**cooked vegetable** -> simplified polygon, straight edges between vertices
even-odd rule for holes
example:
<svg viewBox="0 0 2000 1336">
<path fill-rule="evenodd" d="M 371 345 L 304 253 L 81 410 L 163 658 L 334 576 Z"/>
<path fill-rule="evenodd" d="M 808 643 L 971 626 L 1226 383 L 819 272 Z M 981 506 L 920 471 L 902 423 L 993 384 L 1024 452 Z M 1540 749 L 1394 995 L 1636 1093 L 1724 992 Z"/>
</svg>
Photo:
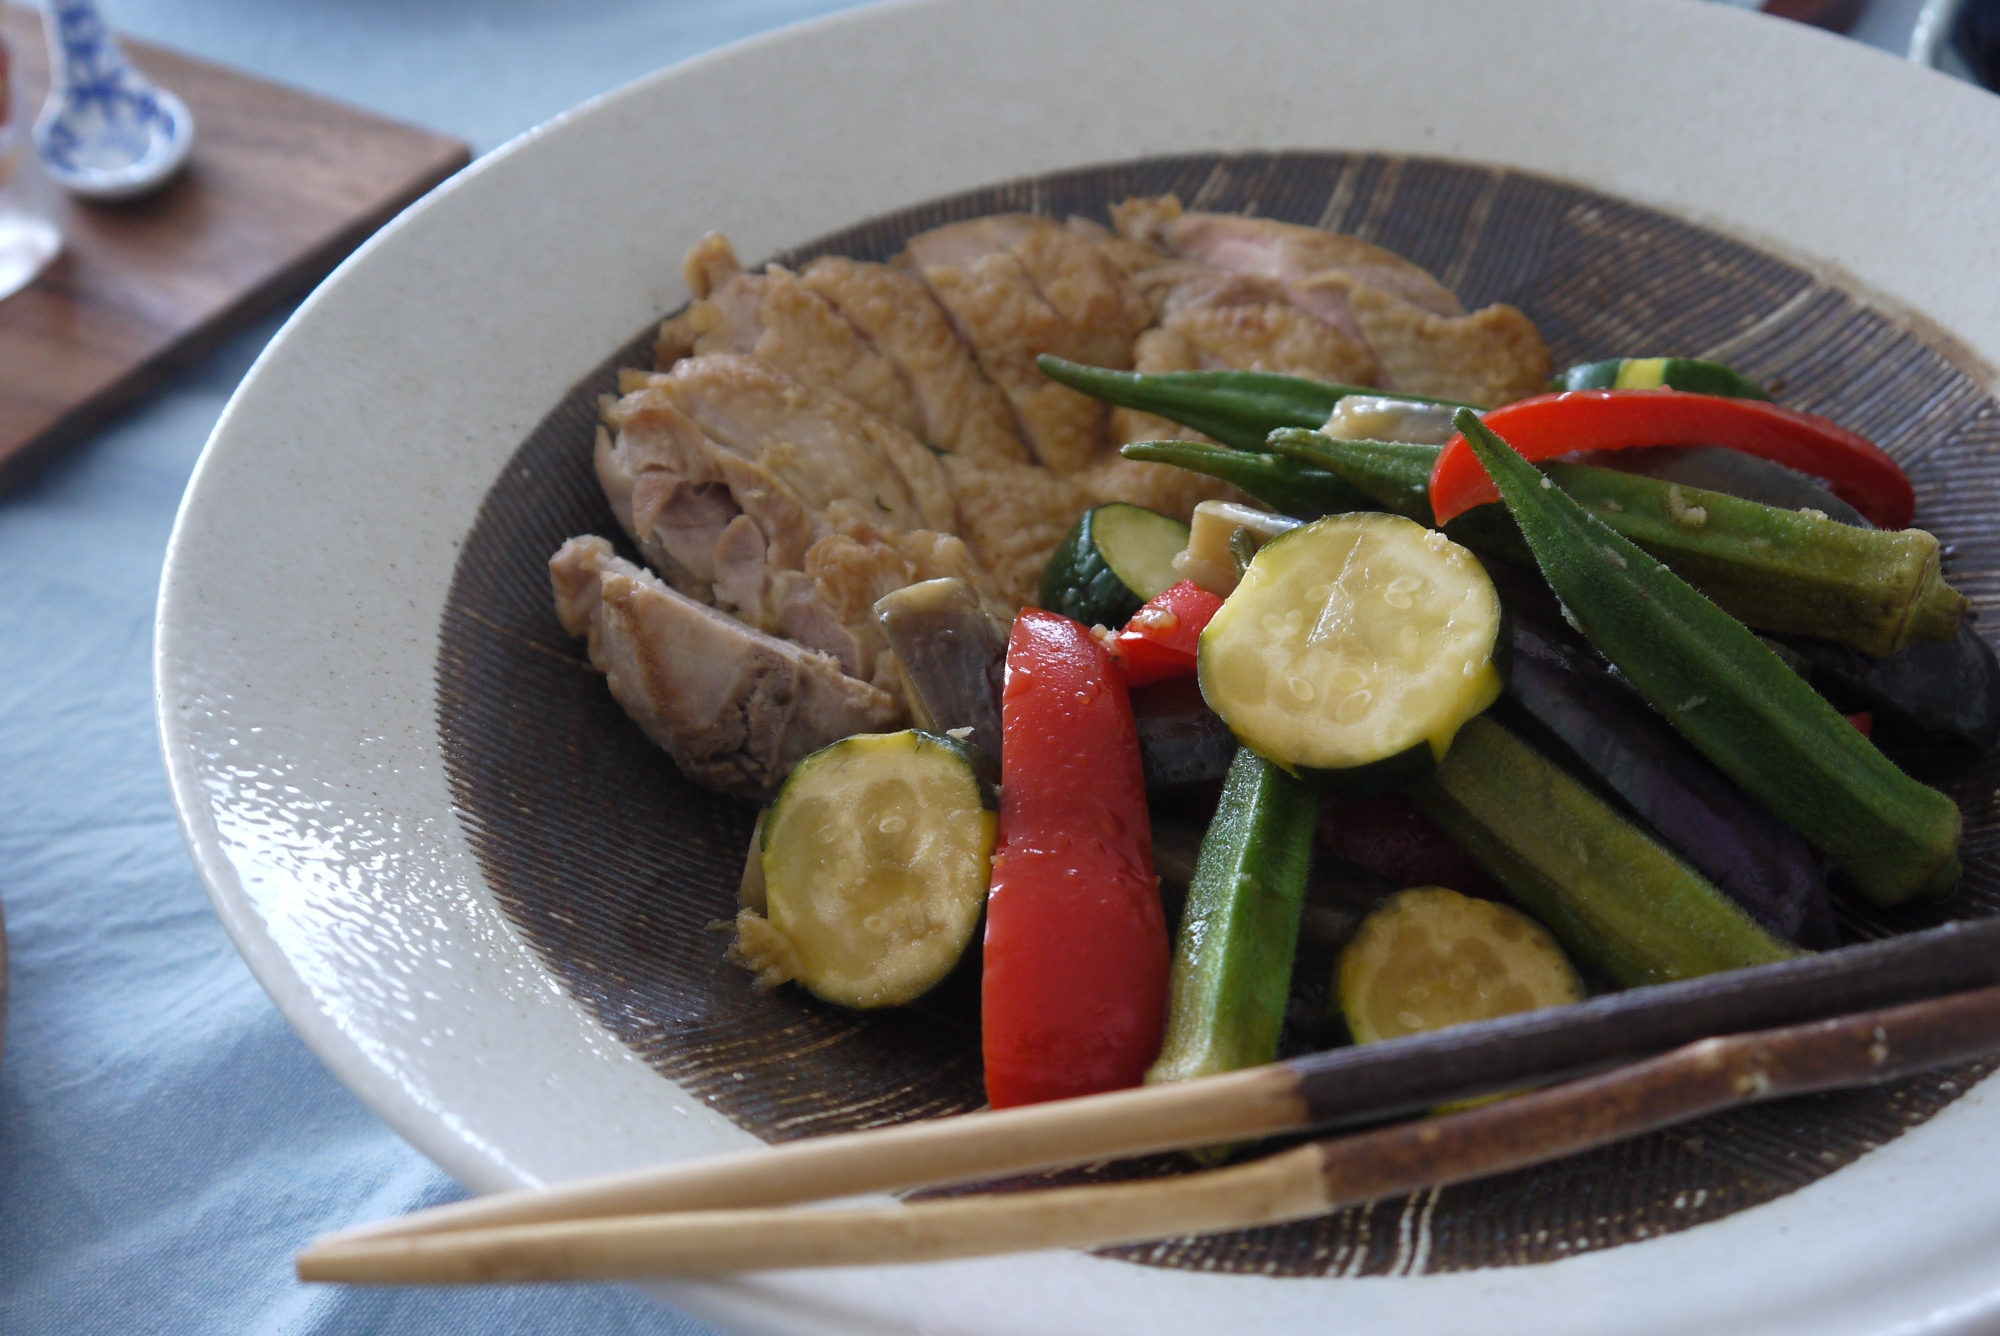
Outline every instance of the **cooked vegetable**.
<svg viewBox="0 0 2000 1336">
<path fill-rule="evenodd" d="M 1469 721 L 1442 765 L 1410 791 L 1420 807 L 1558 938 L 1571 957 L 1623 987 L 1657 983 L 1790 958 L 1798 952 L 1765 932 L 1735 903 L 1581 784 L 1491 718 Z"/>
<path fill-rule="evenodd" d="M 1748 797 L 1679 735 L 1631 689 L 1616 681 L 1587 646 L 1511 603 L 1512 652 L 1507 696 L 1558 740 L 1576 761 L 1620 798 L 1678 854 L 1775 936 L 1817 949 L 1835 945 L 1836 929 L 1820 863 L 1802 837 Z"/>
<path fill-rule="evenodd" d="M 1870 523 L 1858 510 L 1818 485 L 1814 480 L 1786 466 L 1735 451 L 1716 447 L 1643 447 L 1619 451 L 1585 452 L 1574 459 L 1575 463 L 1612 469 L 1726 494 L 1783 510 L 1817 512 L 1840 523 L 1868 527 Z"/>
<path fill-rule="evenodd" d="M 1082 515 L 1048 561 L 1040 582 L 1039 603 L 1044 609 L 1077 619 L 1087 625 L 1122 626 L 1144 603 L 1180 580 L 1173 567 L 1174 557 L 1188 546 L 1188 526 L 1155 511 L 1124 503 L 1111 503 L 1094 508 Z"/>
<path fill-rule="evenodd" d="M 1687 358 L 1623 358 L 1576 365 L 1550 380 L 1550 391 L 1601 389 L 1668 389 L 1714 395 L 1768 401 L 1771 397 L 1762 386 L 1725 365 Z"/>
<path fill-rule="evenodd" d="M 1529 917 L 1504 905 L 1433 886 L 1400 891 L 1367 918 L 1340 956 L 1335 990 L 1341 1014 L 1355 1043 L 1368 1043 L 1580 1000 L 1586 995 L 1582 980 L 1549 932 Z"/>
<path fill-rule="evenodd" d="M 1026 608 L 1016 619 L 1010 640 L 1003 712 L 1005 736 L 999 846 L 994 858 L 984 950 L 982 1038 L 988 1099 L 997 1108 L 1136 1085 L 1157 1055 L 1165 1022 L 1170 954 L 1150 850 L 1149 822 L 1134 723 L 1126 691 L 1107 655 L 1083 624 L 1051 613 Z"/>
<path fill-rule="evenodd" d="M 1962 624 L 1951 641 L 1914 642 L 1890 658 L 1878 659 L 1843 646 L 1792 637 L 1781 643 L 1788 660 L 1818 688 L 1844 708 L 1865 706 L 1892 722 L 1924 734 L 1965 743 L 1984 755 L 2000 744 L 2000 661 L 1970 621 Z"/>
<path fill-rule="evenodd" d="M 1330 384 L 1270 372 L 1222 370 L 1145 374 L 1100 369 L 1045 355 L 1036 364 L 1052 380 L 1108 403 L 1149 412 L 1193 428 L 1227 445 L 1253 451 L 1260 450 L 1269 431 L 1280 426 L 1320 428 L 1339 401 L 1352 395 L 1430 403 L 1450 402 L 1376 389 Z"/>
<path fill-rule="evenodd" d="M 1885 906 L 1945 892 L 1958 880 L 1959 811 L 1950 798 L 1907 777 L 1744 627 L 1631 543 L 1596 520 L 1470 413 L 1457 420 L 1533 549 L 1546 579 L 1586 635 L 1689 741 L 1749 793 L 1838 863 L 1862 893 Z"/>
<path fill-rule="evenodd" d="M 1174 676 L 1188 676 L 1194 674 L 1200 633 L 1221 605 L 1222 598 L 1189 580 L 1182 580 L 1156 596 L 1135 612 L 1114 641 L 1114 650 L 1129 687 L 1142 686 Z"/>
<path fill-rule="evenodd" d="M 1131 695 L 1145 784 L 1149 791 L 1219 781 L 1227 774 L 1239 745 L 1228 727 L 1207 705 L 1190 676 L 1135 689 Z"/>
<path fill-rule="evenodd" d="M 932 732 L 956 734 L 997 760 L 1001 751 L 1000 701 L 1008 633 L 1008 625 L 987 612 L 975 589 L 961 579 L 947 578 L 921 582 L 890 593 L 875 603 L 874 612 L 910 688 L 906 693 L 915 723 Z"/>
<path fill-rule="evenodd" d="M 1177 569 L 1193 583 L 1224 599 L 1235 589 L 1256 550 L 1272 538 L 1299 526 L 1301 520 L 1231 502 L 1212 500 L 1199 502 L 1192 517 L 1188 549 L 1177 561 Z"/>
<path fill-rule="evenodd" d="M 1327 472 L 1278 455 L 1192 441 L 1170 440 L 1127 444 L 1120 451 L 1127 459 L 1170 464 L 1226 481 L 1275 510 L 1304 520 L 1334 513 L 1369 508 L 1368 498 Z"/>
<path fill-rule="evenodd" d="M 1636 475 L 1551 461 L 1545 471 L 1558 487 L 1737 618 L 1760 629 L 1818 636 L 1885 657 L 1916 640 L 1950 640 L 1967 610 L 1967 599 L 1942 580 L 1938 540 L 1922 529 L 1874 530 Z"/>
<path fill-rule="evenodd" d="M 1643 548 L 1734 616 L 1759 629 L 1814 635 L 1887 656 L 1915 639 L 1948 639 L 1954 632 L 1968 601 L 1942 580 L 1939 543 L 1923 530 L 1885 531 L 1859 527 L 1640 475 L 1551 460 L 1545 474 L 1608 525 Z M 1321 434 L 1287 429 L 1272 433 L 1271 444 L 1280 452 L 1335 472 L 1387 508 L 1427 524 L 1432 518 L 1420 472 L 1433 447 L 1390 442 L 1334 441 Z M 1445 526 L 1455 541 L 1507 560 L 1527 558 L 1518 529 L 1497 507 L 1475 507 Z"/>
<path fill-rule="evenodd" d="M 1421 774 L 1443 756 L 1459 726 L 1492 703 L 1502 686 L 1494 655 L 1502 621 L 1499 600 L 1478 559 L 1440 534 L 1399 516 L 1365 513 L 1330 517 L 1281 535 L 1265 545 L 1201 638 L 1198 675 L 1204 697 L 1246 746 L 1294 774 L 1314 774 L 1342 788 L 1381 791 Z"/>
<path fill-rule="evenodd" d="M 1163 1048 L 1145 1078 L 1148 1083 L 1182 1080 L 1271 1062 L 1277 1057 L 1307 881 L 1316 804 L 1313 793 L 1300 781 L 1246 749 L 1240 751 L 1224 785 L 1220 806 L 1204 840 L 1182 918 L 1173 962 L 1169 1016 Z"/>
<path fill-rule="evenodd" d="M 853 736 L 813 753 L 794 768 L 760 825 L 763 914 L 748 906 L 739 913 L 736 955 L 767 986 L 791 979 L 825 1001 L 859 1010 L 899 1005 L 921 996 L 950 975 L 969 945 L 984 906 L 997 823 L 994 794 L 977 752 L 953 739 L 910 730 L 895 734 Z"/>
<path fill-rule="evenodd" d="M 1324 424 L 1316 429 L 1322 434 L 1339 440 L 1395 442 L 1443 446 L 1457 433 L 1452 421 L 1455 406 L 1439 403 L 1419 403 L 1406 400 L 1352 394 L 1336 404 Z"/>
<path fill-rule="evenodd" d="M 1614 450 L 1645 446 L 1722 446 L 1770 460 L 1826 480 L 1831 490 L 1883 528 L 1903 528 L 1911 522 L 1916 504 L 1910 482 L 1896 462 L 1870 441 L 1823 418 L 1764 402 L 1671 390 L 1584 390 L 1545 395 L 1519 401 L 1486 414 L 1486 426 L 1510 440 L 1524 459 L 1535 462 L 1581 450 Z M 1472 507 L 1499 499 L 1492 482 L 1468 445 L 1462 435 L 1444 448 L 1431 479 L 1430 498 L 1439 522 L 1447 522 Z"/>
<path fill-rule="evenodd" d="M 1419 808 L 1406 791 L 1359 797 L 1336 795 L 1322 801 L 1322 817 L 1315 836 L 1323 856 L 1314 867 L 1346 863 L 1379 877 L 1393 890 L 1425 885 L 1450 885 L 1482 898 L 1500 898 L 1505 892 L 1476 861 Z"/>
</svg>

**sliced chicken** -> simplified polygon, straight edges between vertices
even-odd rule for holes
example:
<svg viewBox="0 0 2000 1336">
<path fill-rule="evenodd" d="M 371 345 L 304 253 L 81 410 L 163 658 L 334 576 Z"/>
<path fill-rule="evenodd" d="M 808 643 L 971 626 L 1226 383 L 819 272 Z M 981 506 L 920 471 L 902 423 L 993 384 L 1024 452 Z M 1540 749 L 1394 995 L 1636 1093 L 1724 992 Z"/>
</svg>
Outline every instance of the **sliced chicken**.
<svg viewBox="0 0 2000 1336">
<path fill-rule="evenodd" d="M 1496 303 L 1468 315 L 1447 317 L 1431 314 L 1375 288 L 1329 274 L 1329 284 L 1346 284 L 1349 303 L 1363 326 L 1382 367 L 1381 387 L 1464 402 L 1481 407 L 1496 407 L 1543 391 L 1551 373 L 1551 356 L 1536 327 L 1524 313 L 1510 305 Z"/>
<path fill-rule="evenodd" d="M 665 389 L 642 381 L 639 388 L 605 407 L 605 417 L 615 436 L 600 428 L 595 454 L 596 472 L 614 512 L 647 561 L 678 589 L 705 602 L 715 601 L 718 578 L 727 585 L 732 579 L 731 557 L 747 546 L 746 525 L 757 534 L 758 557 L 779 569 L 799 569 L 810 546 L 824 535 L 825 528 L 784 484 L 755 462 L 719 448 L 686 417 Z M 739 594 L 724 598 L 731 606 L 755 608 L 762 601 Z"/>
<path fill-rule="evenodd" d="M 771 264 L 763 273 L 742 272 L 727 238 L 712 232 L 698 243 L 686 266 L 690 280 L 701 285 L 695 300 L 663 325 L 655 347 L 656 367 L 666 371 L 683 357 L 729 352 L 749 354 L 808 385 L 842 394 L 870 412 L 914 434 L 923 436 L 924 410 L 896 363 L 883 355 L 824 297 L 783 267 Z"/>
<path fill-rule="evenodd" d="M 703 434 L 723 448 L 757 463 L 790 488 L 803 504 L 831 528 L 852 520 L 891 530 L 927 528 L 949 533 L 956 529 L 955 507 L 937 457 L 911 434 L 867 412 L 845 396 L 812 387 L 753 357 L 730 352 L 683 359 L 669 372 L 645 376 L 643 382 L 663 389 Z"/>
<path fill-rule="evenodd" d="M 1002 462 L 983 465 L 953 456 L 944 465 L 960 510 L 962 537 L 992 578 L 1000 602 L 1011 608 L 1033 603 L 1044 564 L 1079 516 L 1092 505 L 1091 493 L 1077 482 L 1034 465 Z"/>
<path fill-rule="evenodd" d="M 1026 215 L 1003 215 L 947 225 L 910 239 L 907 256 L 975 355 L 981 368 L 1006 396 L 1037 460 L 1060 474 L 1074 474 L 1093 464 L 1100 453 L 1105 410 L 1097 401 L 1046 380 L 1035 366 L 1035 357 L 1048 353 L 1099 366 L 1130 368 L 1132 342 L 1152 320 L 1152 309 L 1092 238 L 1051 221 Z"/>
<path fill-rule="evenodd" d="M 1005 397 L 981 370 L 919 278 L 899 268 L 829 256 L 814 261 L 800 274 L 804 285 L 828 301 L 907 380 L 920 412 L 914 433 L 932 448 L 982 463 L 998 461 L 1026 462 L 1030 458 Z"/>
<path fill-rule="evenodd" d="M 1452 316 L 1465 313 L 1456 296 L 1418 265 L 1359 238 L 1305 226 L 1232 214 L 1186 213 L 1176 197 L 1134 198 L 1112 208 L 1114 227 L 1124 238 L 1156 247 L 1166 253 L 1228 271 L 1265 277 L 1283 284 L 1292 302 L 1357 336 L 1361 331 L 1344 308 L 1343 293 L 1322 294 L 1318 276 L 1337 271 L 1436 315 Z"/>
<path fill-rule="evenodd" d="M 832 741 L 858 733 L 891 730 L 903 722 L 904 710 L 893 696 L 843 673 L 835 659 L 752 629 L 677 592 L 651 573 L 615 555 L 606 539 L 586 536 L 570 539 L 550 561 L 557 613 L 569 634 L 588 637 L 591 664 L 605 674 L 614 699 L 694 783 L 763 802 L 767 802 L 798 760 Z"/>
<path fill-rule="evenodd" d="M 660 378 L 640 374 L 636 389 L 605 409 L 606 420 L 617 432 L 600 431 L 596 451 L 597 474 L 617 517 L 648 561 L 680 592 L 718 607 L 759 630 L 784 636 L 837 658 L 846 673 L 898 694 L 899 682 L 881 653 L 885 643 L 867 605 L 856 609 L 845 584 L 861 577 L 874 590 L 950 575 L 991 586 L 957 538 L 923 529 L 887 534 L 849 517 L 840 528 L 811 513 L 791 489 L 761 466 L 715 444 L 682 413 Z"/>
<path fill-rule="evenodd" d="M 1281 284 L 1286 302 L 1352 338 L 1364 340 L 1379 361 L 1379 380 L 1367 383 L 1491 406 L 1538 391 L 1548 376 L 1548 353 L 1531 321 L 1514 307 L 1497 304 L 1468 316 L 1455 296 L 1419 267 L 1371 243 L 1308 227 L 1234 215 L 1184 212 L 1176 199 L 1129 200 L 1112 211 L 1120 235 L 1190 261 Z"/>
</svg>

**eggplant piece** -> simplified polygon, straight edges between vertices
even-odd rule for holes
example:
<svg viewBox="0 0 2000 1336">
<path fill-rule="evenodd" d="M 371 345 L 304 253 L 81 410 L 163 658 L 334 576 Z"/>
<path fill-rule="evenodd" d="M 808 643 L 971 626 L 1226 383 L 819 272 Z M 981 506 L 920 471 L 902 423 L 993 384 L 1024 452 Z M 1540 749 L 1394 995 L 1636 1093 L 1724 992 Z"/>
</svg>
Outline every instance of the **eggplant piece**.
<svg viewBox="0 0 2000 1336">
<path fill-rule="evenodd" d="M 1948 641 L 1915 641 L 1884 660 L 1852 648 L 1798 636 L 1765 637 L 1780 657 L 1844 710 L 1864 709 L 1884 717 L 1891 728 L 1899 726 L 1938 740 L 1955 740 L 1985 754 L 2000 746 L 2000 661 L 1968 619 Z M 1780 465 L 1723 448 L 1643 448 L 1590 454 L 1585 462 L 1722 492 L 1776 507 L 1819 510 L 1836 522 L 1872 528 L 1856 509 L 1823 490 L 1811 478 Z"/>
<path fill-rule="evenodd" d="M 908 684 L 911 711 L 919 728 L 962 738 L 998 762 L 1002 746 L 1001 704 L 1009 624 L 987 612 L 976 591 L 962 579 L 944 578 L 917 583 L 888 594 L 876 602 L 874 612 Z"/>
<path fill-rule="evenodd" d="M 1741 791 L 1577 639 L 1518 611 L 1512 620 L 1513 661 L 1508 689 L 1510 699 L 1694 867 L 1774 935 L 1815 950 L 1837 944 L 1837 930 L 1822 868 L 1805 839 Z"/>
<path fill-rule="evenodd" d="M 1968 620 L 1950 641 L 1916 641 L 1889 658 L 1878 659 L 1848 647 L 1801 637 L 1777 637 L 1773 648 L 1817 689 L 1844 710 L 1867 709 L 1892 728 L 1899 726 L 1934 739 L 1956 741 L 1986 755 L 2000 745 L 2000 660 Z"/>
<path fill-rule="evenodd" d="M 1859 511 L 1822 488 L 1809 476 L 1776 463 L 1722 447 L 1651 447 L 1614 451 L 1594 451 L 1577 454 L 1576 462 L 1719 492 L 1780 509 L 1818 511 L 1837 522 L 1863 528 L 1874 528 Z"/>
<path fill-rule="evenodd" d="M 1227 775 L 1239 744 L 1225 723 L 1208 707 L 1192 677 L 1171 680 L 1136 689 L 1131 694 L 1146 788 L 1151 791 L 1219 781 Z"/>
</svg>

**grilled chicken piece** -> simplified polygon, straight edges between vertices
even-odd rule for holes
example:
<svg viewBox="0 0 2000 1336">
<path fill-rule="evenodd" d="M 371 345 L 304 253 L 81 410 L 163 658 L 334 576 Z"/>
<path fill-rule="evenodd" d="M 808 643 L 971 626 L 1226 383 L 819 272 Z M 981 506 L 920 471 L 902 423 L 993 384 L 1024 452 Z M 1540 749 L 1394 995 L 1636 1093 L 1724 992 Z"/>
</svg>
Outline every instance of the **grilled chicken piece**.
<svg viewBox="0 0 2000 1336">
<path fill-rule="evenodd" d="M 1423 269 L 1370 243 L 1308 227 L 1233 215 L 1184 213 L 1176 199 L 1130 200 L 1112 210 L 1119 233 L 1129 240 L 1156 246 L 1174 256 L 1280 284 L 1287 302 L 1347 335 L 1364 339 L 1379 360 L 1380 377 L 1371 384 L 1491 406 L 1539 391 L 1550 371 L 1547 351 L 1531 321 L 1515 308 L 1499 303 L 1467 316 L 1458 300 Z"/>
<path fill-rule="evenodd" d="M 1100 452 L 1105 409 L 1097 401 L 1046 380 L 1035 366 L 1035 358 L 1047 352 L 1100 367 L 1130 368 L 1132 342 L 1152 320 L 1152 309 L 1103 250 L 1088 236 L 1049 220 L 1025 215 L 1000 215 L 947 225 L 910 239 L 907 256 L 977 358 L 980 367 L 1008 398 L 1035 458 L 1058 474 L 1074 474 L 1094 463 Z"/>
<path fill-rule="evenodd" d="M 828 256 L 811 262 L 800 276 L 804 285 L 825 299 L 907 379 L 919 408 L 919 424 L 912 431 L 933 448 L 981 463 L 1000 461 L 1026 462 L 1030 456 L 1016 428 L 1013 412 L 1000 390 L 983 374 L 920 279 L 899 268 Z"/>
<path fill-rule="evenodd" d="M 943 462 L 960 509 L 962 537 L 991 576 L 999 601 L 1011 608 L 1033 603 L 1044 564 L 1079 516 L 1093 504 L 1089 493 L 1075 481 L 1030 464 L 999 462 L 984 465 L 953 456 Z"/>
<path fill-rule="evenodd" d="M 681 357 L 730 352 L 748 354 L 809 385 L 842 394 L 876 415 L 921 438 L 924 426 L 923 408 L 895 362 L 878 352 L 826 298 L 802 282 L 799 276 L 774 263 L 761 274 L 742 272 L 726 237 L 713 232 L 699 241 L 686 266 L 689 278 L 704 285 L 686 309 L 663 324 L 655 348 L 656 367 L 668 371 Z"/>
<path fill-rule="evenodd" d="M 888 731 L 902 723 L 905 713 L 896 698 L 844 674 L 833 658 L 762 633 L 679 593 L 642 568 L 617 557 L 603 538 L 584 536 L 568 540 L 549 562 L 557 613 L 569 634 L 588 637 L 591 664 L 606 675 L 613 697 L 647 735 L 670 754 L 684 775 L 705 787 L 767 802 L 797 761 L 826 744 L 855 733 Z"/>
<path fill-rule="evenodd" d="M 627 389 L 649 384 L 663 389 L 703 434 L 720 446 L 760 465 L 781 481 L 830 528 L 851 520 L 890 530 L 928 528 L 949 533 L 956 529 L 955 507 L 936 456 L 910 434 L 865 411 L 845 396 L 813 388 L 748 355 L 722 353 L 680 360 L 669 373 L 638 374 L 623 381 Z"/>
<path fill-rule="evenodd" d="M 596 451 L 596 472 L 615 513 L 646 559 L 680 592 L 719 607 L 759 630 L 785 636 L 838 659 L 847 675 L 873 682 L 897 696 L 900 682 L 881 652 L 887 647 L 869 610 L 879 593 L 925 579 L 954 576 L 992 587 L 956 537 L 922 529 L 886 533 L 848 516 L 837 525 L 813 514 L 787 485 L 756 463 L 715 444 L 680 410 L 663 379 L 642 374 L 633 379 L 639 387 L 604 410 L 617 435 L 600 430 Z"/>
</svg>

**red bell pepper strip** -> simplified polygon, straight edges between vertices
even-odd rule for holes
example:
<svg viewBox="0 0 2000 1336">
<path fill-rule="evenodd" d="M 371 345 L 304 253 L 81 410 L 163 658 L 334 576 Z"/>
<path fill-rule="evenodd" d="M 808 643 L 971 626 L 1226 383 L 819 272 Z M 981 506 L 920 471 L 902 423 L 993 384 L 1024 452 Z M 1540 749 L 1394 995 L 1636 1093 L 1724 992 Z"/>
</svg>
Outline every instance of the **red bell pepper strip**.
<svg viewBox="0 0 2000 1336">
<path fill-rule="evenodd" d="M 1525 399 L 1485 414 L 1483 421 L 1531 462 L 1583 450 L 1609 450 L 1653 446 L 1722 446 L 1762 458 L 1824 480 L 1835 495 L 1851 504 L 1880 528 L 1905 528 L 1915 515 L 1914 491 L 1902 469 L 1874 443 L 1821 417 L 1754 400 L 1656 389 L 1568 391 Z M 1430 481 L 1430 501 L 1439 525 L 1476 506 L 1499 501 L 1499 493 L 1461 434 L 1455 436 L 1440 453 Z"/>
<path fill-rule="evenodd" d="M 1176 676 L 1192 675 L 1195 671 L 1199 636 L 1224 600 L 1190 581 L 1182 581 L 1164 591 L 1137 611 L 1116 639 L 1113 649 L 1128 685 L 1136 688 Z"/>
<path fill-rule="evenodd" d="M 1125 687 L 1105 652 L 1081 623 L 1044 611 L 1024 608 L 1011 631 L 1003 694 L 1003 765 L 999 833 L 988 902 L 983 964 L 982 1039 L 988 1100 L 995 1109 L 1138 1085 L 1160 1049 L 1167 1011 L 1170 953 L 1151 849 L 1149 821 L 1134 720 Z"/>
</svg>

